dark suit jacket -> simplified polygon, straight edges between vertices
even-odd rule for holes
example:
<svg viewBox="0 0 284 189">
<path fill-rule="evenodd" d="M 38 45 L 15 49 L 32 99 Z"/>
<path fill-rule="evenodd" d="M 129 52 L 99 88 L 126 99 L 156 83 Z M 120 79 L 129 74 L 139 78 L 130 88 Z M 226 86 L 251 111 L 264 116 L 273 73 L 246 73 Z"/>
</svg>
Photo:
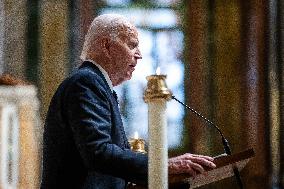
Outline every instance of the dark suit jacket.
<svg viewBox="0 0 284 189">
<path fill-rule="evenodd" d="M 89 62 L 84 62 L 81 67 L 77 70 L 60 85 L 52 99 L 50 105 L 45 123 L 43 153 L 43 169 L 41 189 L 63 189 L 67 188 L 74 189 L 80 188 L 87 189 L 120 189 L 125 188 L 127 181 L 147 184 L 147 156 L 142 154 L 132 152 L 129 148 L 129 145 L 124 130 L 117 102 L 112 93 L 104 77 L 98 68 L 93 64 Z"/>
</svg>

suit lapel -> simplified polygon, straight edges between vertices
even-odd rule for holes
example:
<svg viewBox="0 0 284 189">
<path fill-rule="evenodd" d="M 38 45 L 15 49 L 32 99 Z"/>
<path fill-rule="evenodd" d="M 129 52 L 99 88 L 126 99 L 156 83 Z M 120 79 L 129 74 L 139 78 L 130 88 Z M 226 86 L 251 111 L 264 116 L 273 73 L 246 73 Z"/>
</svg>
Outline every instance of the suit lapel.
<svg viewBox="0 0 284 189">
<path fill-rule="evenodd" d="M 104 76 L 97 66 L 93 64 L 94 63 L 88 61 L 84 61 L 80 67 L 78 68 L 81 69 L 86 67 L 88 68 L 92 71 L 99 75 L 103 80 L 105 85 L 107 88 L 107 90 L 106 91 L 111 98 L 111 102 L 113 106 L 114 110 L 119 117 L 119 123 L 117 123 L 117 127 L 118 126 L 120 131 L 123 138 L 124 147 L 129 148 L 130 148 L 130 146 L 127 139 L 124 129 L 123 124 L 121 117 L 120 111 L 118 105 L 118 100 L 117 95 L 115 91 L 111 91 L 111 90 Z"/>
</svg>

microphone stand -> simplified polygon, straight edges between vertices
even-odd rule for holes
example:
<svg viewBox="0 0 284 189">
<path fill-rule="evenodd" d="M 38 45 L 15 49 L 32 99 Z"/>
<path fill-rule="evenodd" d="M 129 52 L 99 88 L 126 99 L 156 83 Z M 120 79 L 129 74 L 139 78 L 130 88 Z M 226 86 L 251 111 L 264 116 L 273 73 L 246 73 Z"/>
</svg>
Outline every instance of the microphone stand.
<svg viewBox="0 0 284 189">
<path fill-rule="evenodd" d="M 192 112 L 196 115 L 204 120 L 215 128 L 216 128 L 219 133 L 221 137 L 221 138 L 225 153 L 228 155 L 232 155 L 228 140 L 226 139 L 221 131 L 218 126 L 195 110 L 182 102 L 176 98 L 176 97 L 172 95 L 172 99 L 176 100 L 177 102 L 181 104 Z M 235 176 L 240 189 L 243 189 L 243 185 L 238 168 L 235 166 L 233 166 L 233 171 Z"/>
</svg>

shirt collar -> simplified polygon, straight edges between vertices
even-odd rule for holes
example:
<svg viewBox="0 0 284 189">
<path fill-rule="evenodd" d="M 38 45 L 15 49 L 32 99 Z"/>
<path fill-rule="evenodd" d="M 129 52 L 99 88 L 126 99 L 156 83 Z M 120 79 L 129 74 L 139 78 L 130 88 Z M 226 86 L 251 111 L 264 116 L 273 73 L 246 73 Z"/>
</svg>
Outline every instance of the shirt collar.
<svg viewBox="0 0 284 189">
<path fill-rule="evenodd" d="M 113 85 L 108 74 L 99 64 L 92 60 L 88 59 L 89 60 L 85 60 L 90 62 L 97 66 L 102 73 L 107 82 L 108 85 L 112 92 L 113 90 Z"/>
</svg>

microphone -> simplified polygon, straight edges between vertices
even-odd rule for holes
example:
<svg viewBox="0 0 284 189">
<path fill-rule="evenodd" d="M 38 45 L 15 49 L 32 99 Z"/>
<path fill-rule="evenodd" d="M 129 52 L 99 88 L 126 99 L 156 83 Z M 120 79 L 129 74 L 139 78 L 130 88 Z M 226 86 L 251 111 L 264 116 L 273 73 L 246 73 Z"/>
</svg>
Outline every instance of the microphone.
<svg viewBox="0 0 284 189">
<path fill-rule="evenodd" d="M 216 128 L 219 133 L 221 137 L 222 142 L 224 147 L 224 150 L 226 154 L 231 155 L 231 151 L 228 140 L 225 137 L 222 132 L 217 125 L 216 125 L 211 121 L 192 108 L 185 104 L 179 100 L 174 96 L 172 96 L 172 99 L 176 100 L 178 102 L 188 109 L 196 115 L 204 120 L 211 125 Z"/>
<path fill-rule="evenodd" d="M 230 148 L 228 140 L 225 137 L 222 132 L 216 124 L 215 124 L 211 121 L 195 110 L 189 106 L 185 104 L 179 100 L 173 95 L 172 94 L 172 99 L 173 99 L 179 103 L 181 104 L 192 112 L 196 115 L 204 120 L 216 129 L 217 129 L 218 133 L 220 134 L 224 150 L 227 155 L 231 155 L 231 148 Z M 233 169 L 237 182 L 240 188 L 241 189 L 243 189 L 243 186 L 239 171 L 237 167 L 235 166 L 234 165 Z"/>
</svg>

